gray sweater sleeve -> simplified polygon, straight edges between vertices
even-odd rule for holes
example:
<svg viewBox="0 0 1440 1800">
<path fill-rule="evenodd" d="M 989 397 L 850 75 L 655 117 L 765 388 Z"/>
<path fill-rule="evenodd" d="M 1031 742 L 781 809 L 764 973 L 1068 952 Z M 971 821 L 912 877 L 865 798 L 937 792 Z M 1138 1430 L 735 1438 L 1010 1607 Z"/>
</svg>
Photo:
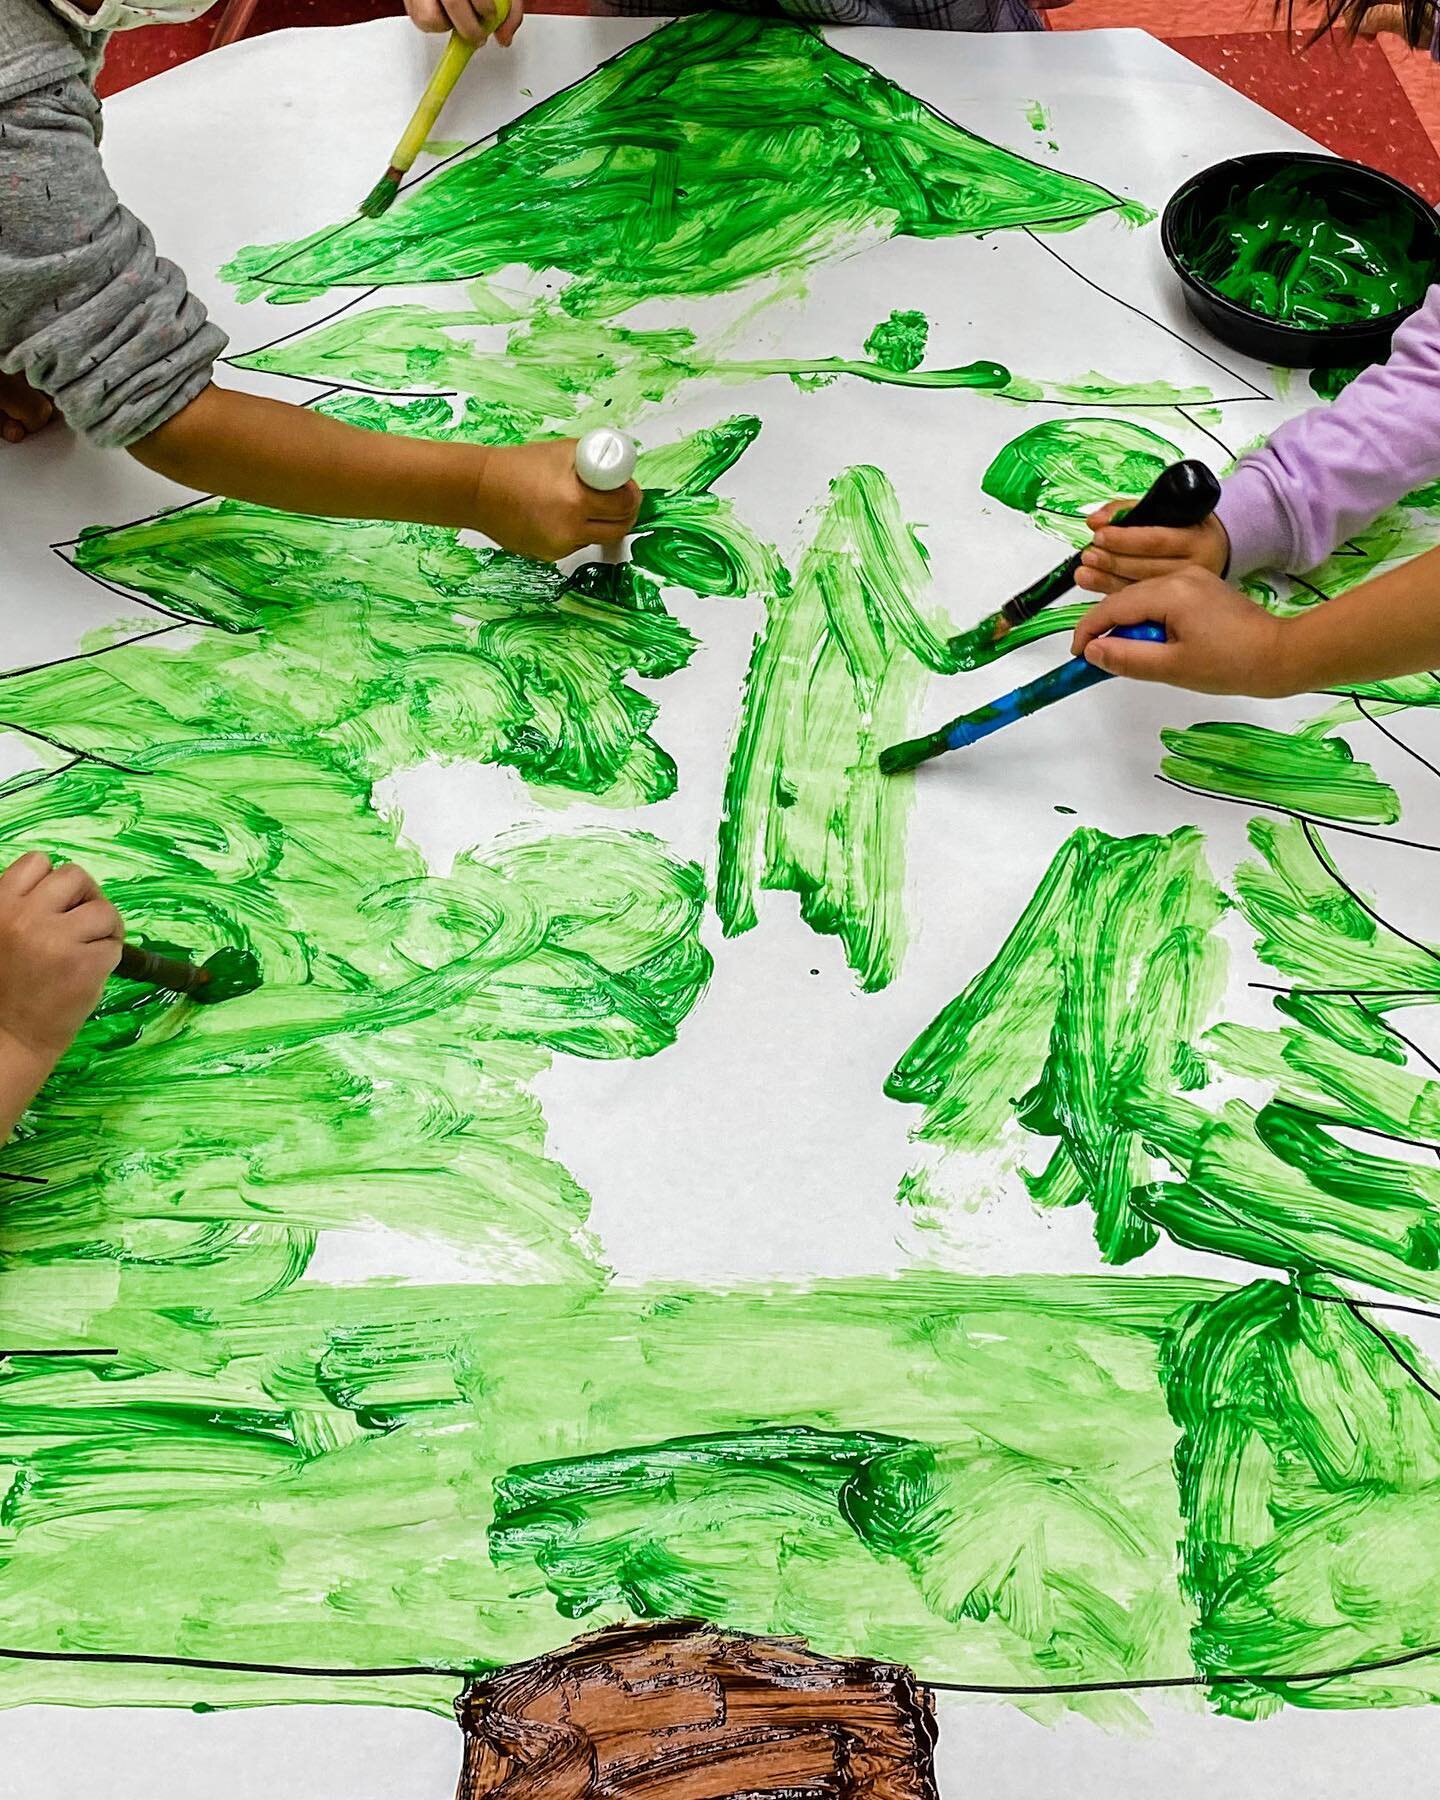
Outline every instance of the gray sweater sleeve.
<svg viewBox="0 0 1440 1800">
<path fill-rule="evenodd" d="M 150 232 L 117 199 L 106 178 L 98 149 L 99 102 L 78 74 L 0 101 L 0 372 L 20 375 L 53 399 L 71 426 L 99 446 L 122 447 L 137 442 L 179 412 L 205 388 L 225 341 L 175 265 L 158 256 Z"/>
</svg>

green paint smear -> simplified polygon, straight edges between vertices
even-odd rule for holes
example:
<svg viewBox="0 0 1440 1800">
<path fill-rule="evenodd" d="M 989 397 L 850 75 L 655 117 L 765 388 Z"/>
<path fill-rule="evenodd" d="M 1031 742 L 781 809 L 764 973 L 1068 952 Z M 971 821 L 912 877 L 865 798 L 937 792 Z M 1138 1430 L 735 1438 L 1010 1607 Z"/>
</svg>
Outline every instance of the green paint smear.
<svg viewBox="0 0 1440 1800">
<path fill-rule="evenodd" d="M 725 789 L 716 906 L 727 936 L 753 928 L 759 889 L 794 891 L 811 929 L 838 936 L 863 990 L 874 991 L 893 979 L 904 946 L 904 830 L 913 786 L 880 775 L 878 751 L 907 733 L 928 672 L 947 668 L 944 624 L 922 604 L 930 582 L 924 550 L 900 514 L 897 496 L 880 470 L 860 466 L 837 477 L 813 543 L 802 559 L 792 588 L 771 593 L 766 624 L 752 657 Z"/>
<path fill-rule="evenodd" d="M 876 325 L 865 341 L 865 349 L 874 360 L 890 370 L 905 372 L 915 369 L 923 362 L 929 331 L 929 320 L 923 312 L 894 310 L 887 319 Z"/>
<path fill-rule="evenodd" d="M 1032 131 L 1039 134 L 1049 131 L 1051 127 L 1050 115 L 1044 104 L 1036 99 L 1025 104 L 1025 117 Z"/>
<path fill-rule="evenodd" d="M 1005 445 L 987 468 L 981 484 L 985 493 L 1010 508 L 1035 515 L 1038 523 L 1078 545 L 1089 540 L 1082 518 L 1111 497 L 1144 494 L 1164 468 L 1181 458 L 1179 448 L 1150 429 L 1122 420 L 1084 416 L 1043 422 Z"/>
<path fill-rule="evenodd" d="M 1201 1302 L 1179 1321 L 1162 1354 L 1169 1405 L 1181 1435 L 1175 1465 L 1187 1524 L 1182 1548 L 1184 1589 L 1198 1610 L 1193 1652 L 1201 1670 L 1282 1678 L 1211 1689 L 1210 1704 L 1233 1717 L 1264 1718 L 1283 1702 L 1309 1708 L 1412 1703 L 1439 1697 L 1431 1663 L 1323 1683 L 1283 1681 L 1283 1675 L 1393 1659 L 1431 1641 L 1440 1589 L 1433 1553 L 1436 1490 L 1440 1475 L 1440 1416 L 1433 1401 L 1366 1325 L 1343 1306 L 1304 1298 L 1290 1288 L 1260 1281 L 1224 1297 Z M 1424 1370 L 1424 1357 L 1399 1338 L 1396 1351 Z M 1390 1320 L 1377 1317 L 1394 1341 Z"/>
<path fill-rule="evenodd" d="M 644 299 L 727 292 L 757 278 L 801 271 L 873 234 L 930 238 L 1023 226 L 1066 229 L 1123 204 L 1103 189 L 1028 161 L 958 128 L 864 65 L 834 50 L 811 28 L 738 16 L 701 13 L 663 28 L 500 131 L 491 147 L 422 179 L 378 220 L 354 220 L 297 242 L 243 249 L 223 272 L 246 296 L 299 300 L 348 284 L 369 287 L 474 277 L 516 264 L 571 273 L 563 305 L 578 317 L 609 317 Z"/>
<path fill-rule="evenodd" d="M 1219 998 L 1224 976 L 1224 949 L 1213 934 L 1225 904 L 1206 867 L 1197 830 L 1121 839 L 1084 827 L 1068 838 L 999 954 L 932 1022 L 901 1059 L 886 1085 L 890 1097 L 927 1109 L 915 1135 L 951 1150 L 991 1148 L 1013 1115 L 1028 1132 L 1058 1141 L 1042 1172 L 1026 1179 L 1040 1207 L 1088 1204 L 1094 1209 L 1096 1239 L 1106 1260 L 1125 1262 L 1154 1246 L 1155 1224 L 1131 1204 L 1132 1190 L 1150 1178 L 1151 1159 L 1131 1118 L 1146 1100 L 1202 1085 L 1204 1074 L 1190 1041 Z"/>
<path fill-rule="evenodd" d="M 1226 1290 L 1207 1282 L 911 1275 L 712 1292 L 683 1288 L 313 1286 L 302 1282 L 263 1296 L 226 1295 L 209 1264 L 166 1270 L 132 1258 L 87 1291 L 78 1278 L 97 1263 L 34 1264 L 10 1294 L 12 1323 L 65 1321 L 125 1350 L 102 1368 L 0 1366 L 0 1443 L 13 1476 L 0 1515 L 2 1641 L 368 1668 L 413 1662 L 465 1667 L 518 1660 L 634 1611 L 699 1613 L 747 1631 L 802 1633 L 837 1653 L 901 1659 L 934 1678 L 1026 1685 L 1165 1677 L 1186 1666 L 1197 1613 L 1176 1588 L 1174 1546 L 1184 1533 L 1171 1466 L 1178 1434 L 1167 1410 L 1160 1358 L 1182 1319 Z M 7 1663 L 0 1672 L 4 1700 L 440 1702 L 435 1687 L 382 1677 L 352 1684 Z M 1142 1722 L 1129 1695 L 1034 1699 L 1042 1719 L 1076 1706 L 1108 1726 Z"/>
<path fill-rule="evenodd" d="M 439 389 L 466 396 L 459 411 L 432 406 L 391 427 L 464 441 L 507 442 L 587 428 L 598 421 L 632 423 L 647 409 L 676 397 L 687 384 L 702 381 L 734 385 L 780 376 L 807 390 L 843 377 L 920 389 L 974 389 L 1039 398 L 1048 391 L 1043 384 L 1016 379 L 1002 364 L 984 359 L 956 367 L 920 370 L 925 332 L 919 325 L 877 326 L 866 346 L 889 346 L 873 360 L 826 355 L 804 358 L 741 359 L 708 350 L 686 329 L 633 330 L 570 317 L 547 305 L 509 332 L 503 348 L 486 348 L 474 330 L 487 322 L 466 311 L 387 306 L 344 315 L 300 337 L 229 360 L 239 368 L 386 390 Z M 383 419 L 377 395 L 363 414 L 354 411 L 352 395 L 339 402 L 340 415 L 359 423 Z M 923 315 L 895 314 L 894 318 L 923 321 Z"/>
<path fill-rule="evenodd" d="M 1333 182 L 1317 179 L 1308 165 L 1281 171 L 1242 193 L 1232 195 L 1228 207 L 1201 226 L 1180 253 L 1186 269 L 1217 292 L 1262 317 L 1305 328 L 1320 329 L 1375 320 L 1417 305 L 1432 276 L 1429 262 L 1416 253 L 1417 222 L 1398 206 L 1390 213 L 1372 201 L 1360 226 L 1354 206 L 1336 212 Z"/>
<path fill-rule="evenodd" d="M 1360 367 L 1337 367 L 1311 370 L 1309 377 L 1309 385 L 1313 393 L 1323 400 L 1332 401 L 1363 371 Z"/>
<path fill-rule="evenodd" d="M 1378 779 L 1370 765 L 1356 761 L 1348 745 L 1342 739 L 1318 737 L 1304 730 L 1286 733 L 1247 723 L 1209 722 L 1185 730 L 1167 729 L 1160 734 L 1167 753 L 1160 766 L 1165 776 L 1206 793 L 1286 807 L 1321 818 L 1361 823 L 1394 824 L 1400 816 L 1400 801 L 1393 788 Z"/>
</svg>

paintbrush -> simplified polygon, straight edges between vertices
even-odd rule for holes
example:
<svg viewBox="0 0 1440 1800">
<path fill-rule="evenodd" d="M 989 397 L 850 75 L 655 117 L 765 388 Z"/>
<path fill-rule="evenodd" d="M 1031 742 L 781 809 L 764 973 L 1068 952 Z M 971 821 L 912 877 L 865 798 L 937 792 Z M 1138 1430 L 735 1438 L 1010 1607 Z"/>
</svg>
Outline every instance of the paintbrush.
<svg viewBox="0 0 1440 1800">
<path fill-rule="evenodd" d="M 923 762 L 951 750 L 966 747 L 1039 710 L 1110 678 L 1108 674 L 1081 657 L 1075 657 L 1031 682 L 970 713 L 964 714 L 926 736 L 891 746 L 882 752 L 878 762 L 882 773 L 891 774 L 911 769 Z M 1167 640 L 1163 625 L 1145 623 L 1117 628 L 1107 635 L 1156 642 Z"/>
<path fill-rule="evenodd" d="M 260 984 L 261 974 L 255 953 L 247 950 L 221 949 L 201 964 L 153 952 L 129 941 L 123 945 L 114 974 L 130 980 L 186 996 L 199 1004 L 214 1004 L 253 991 Z"/>
<path fill-rule="evenodd" d="M 1137 504 L 1111 521 L 1114 526 L 1186 529 L 1202 523 L 1214 510 L 1220 498 L 1220 483 L 1201 461 L 1185 460 L 1167 467 Z M 952 638 L 947 646 L 960 672 L 977 667 L 1011 631 L 1030 620 L 1073 586 L 1084 554 L 1079 551 L 1013 597 L 970 631 Z"/>
<path fill-rule="evenodd" d="M 359 211 L 362 216 L 375 218 L 387 211 L 397 197 L 401 181 L 411 168 L 430 136 L 446 103 L 478 46 L 453 32 L 408 125 L 397 145 L 385 174 L 361 203 Z M 495 16 L 491 32 L 503 24 L 510 10 L 510 0 L 494 0 Z"/>
</svg>

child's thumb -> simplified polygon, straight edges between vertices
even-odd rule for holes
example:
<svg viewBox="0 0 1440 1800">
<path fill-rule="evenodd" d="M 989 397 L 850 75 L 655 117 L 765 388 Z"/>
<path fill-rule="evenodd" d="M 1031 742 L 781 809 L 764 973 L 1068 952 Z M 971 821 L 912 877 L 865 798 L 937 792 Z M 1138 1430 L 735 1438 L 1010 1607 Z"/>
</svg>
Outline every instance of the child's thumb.
<svg viewBox="0 0 1440 1800">
<path fill-rule="evenodd" d="M 1123 638 L 1111 635 L 1095 638 L 1086 646 L 1085 657 L 1092 665 L 1110 675 L 1140 680 L 1161 681 L 1168 679 L 1167 671 L 1174 660 L 1176 648 L 1173 644 Z"/>
</svg>

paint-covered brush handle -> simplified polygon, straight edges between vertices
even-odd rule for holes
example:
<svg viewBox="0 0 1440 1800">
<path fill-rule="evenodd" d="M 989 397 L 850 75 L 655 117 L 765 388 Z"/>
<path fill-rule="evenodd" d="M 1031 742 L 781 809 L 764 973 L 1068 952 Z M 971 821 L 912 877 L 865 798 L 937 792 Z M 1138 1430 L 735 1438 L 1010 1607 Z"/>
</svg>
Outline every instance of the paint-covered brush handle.
<svg viewBox="0 0 1440 1800">
<path fill-rule="evenodd" d="M 1082 657 L 1074 657 L 1033 681 L 1002 696 L 987 705 L 959 717 L 924 737 L 888 747 L 878 760 L 883 774 L 899 773 L 949 751 L 969 746 L 1051 705 L 1111 678 L 1108 673 Z M 1166 642 L 1165 628 L 1157 623 L 1149 622 L 1117 628 L 1107 635 L 1152 642 Z"/>
<path fill-rule="evenodd" d="M 1208 467 L 1198 460 L 1187 459 L 1165 468 L 1144 496 L 1112 522 L 1117 526 L 1185 529 L 1201 524 L 1214 510 L 1220 498 L 1220 484 Z M 1015 596 L 1002 607 L 1000 617 L 1010 629 L 1027 622 L 1073 586 L 1083 552 L 1079 552 Z"/>
<path fill-rule="evenodd" d="M 197 964 L 152 953 L 135 944 L 125 943 L 115 973 L 127 979 L 165 989 L 174 993 L 193 994 L 208 986 L 212 980 L 211 971 Z"/>
</svg>

